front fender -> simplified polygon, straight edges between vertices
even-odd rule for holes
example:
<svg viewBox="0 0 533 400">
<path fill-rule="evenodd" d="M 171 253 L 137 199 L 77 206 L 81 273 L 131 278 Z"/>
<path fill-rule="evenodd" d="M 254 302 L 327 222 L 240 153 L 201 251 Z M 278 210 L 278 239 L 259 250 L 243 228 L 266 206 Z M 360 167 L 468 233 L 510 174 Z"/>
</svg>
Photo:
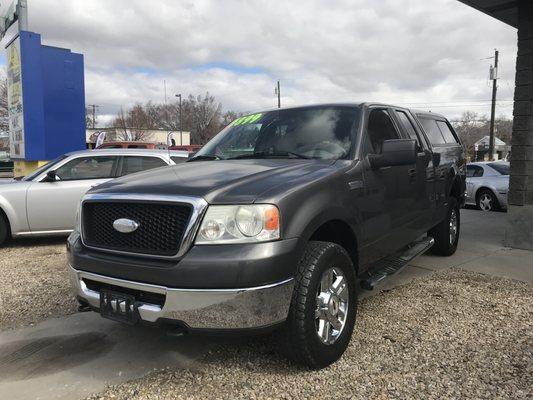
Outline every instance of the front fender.
<svg viewBox="0 0 533 400">
<path fill-rule="evenodd" d="M 21 232 L 29 231 L 29 228 L 26 213 L 26 191 L 24 190 L 20 192 L 12 191 L 8 193 L 0 194 L 0 209 L 4 212 L 7 217 L 12 235 L 16 235 Z"/>
</svg>

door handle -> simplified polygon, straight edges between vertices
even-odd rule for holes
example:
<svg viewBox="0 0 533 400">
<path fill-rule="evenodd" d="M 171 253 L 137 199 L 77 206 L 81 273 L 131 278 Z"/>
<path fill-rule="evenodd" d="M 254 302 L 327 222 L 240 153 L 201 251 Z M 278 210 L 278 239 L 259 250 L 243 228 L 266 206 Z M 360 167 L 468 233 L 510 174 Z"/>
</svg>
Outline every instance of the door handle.
<svg viewBox="0 0 533 400">
<path fill-rule="evenodd" d="M 409 182 L 414 182 L 416 180 L 417 172 L 415 168 L 408 170 Z"/>
</svg>

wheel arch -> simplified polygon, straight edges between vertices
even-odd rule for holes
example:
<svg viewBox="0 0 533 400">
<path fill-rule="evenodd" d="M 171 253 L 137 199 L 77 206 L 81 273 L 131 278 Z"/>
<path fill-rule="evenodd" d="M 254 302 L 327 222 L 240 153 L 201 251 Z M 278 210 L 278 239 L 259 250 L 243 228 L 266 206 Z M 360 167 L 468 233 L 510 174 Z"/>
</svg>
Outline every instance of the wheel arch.
<svg viewBox="0 0 533 400">
<path fill-rule="evenodd" d="M 0 205 L 0 218 L 5 220 L 7 224 L 7 231 L 8 237 L 11 237 L 12 233 L 11 228 L 11 224 L 12 224 L 8 215 L 3 208 L 1 204 Z"/>
<path fill-rule="evenodd" d="M 346 250 L 350 257 L 357 274 L 359 265 L 359 256 L 357 235 L 352 228 L 349 223 L 341 219 L 330 219 L 325 221 L 315 228 L 309 237 L 307 241 L 324 241 L 334 243 L 342 247 Z"/>
<path fill-rule="evenodd" d="M 456 198 L 460 205 L 464 201 L 464 197 L 466 186 L 464 182 L 462 180 L 459 175 L 455 174 L 453 174 L 453 175 L 448 193 L 450 197 L 452 197 Z"/>
<path fill-rule="evenodd" d="M 496 194 L 496 190 L 493 188 L 487 185 L 480 185 L 476 190 L 474 198 L 477 205 L 478 197 L 483 190 L 488 191 L 490 191 L 493 195 L 496 201 L 497 202 L 498 202 L 498 198 Z"/>
</svg>

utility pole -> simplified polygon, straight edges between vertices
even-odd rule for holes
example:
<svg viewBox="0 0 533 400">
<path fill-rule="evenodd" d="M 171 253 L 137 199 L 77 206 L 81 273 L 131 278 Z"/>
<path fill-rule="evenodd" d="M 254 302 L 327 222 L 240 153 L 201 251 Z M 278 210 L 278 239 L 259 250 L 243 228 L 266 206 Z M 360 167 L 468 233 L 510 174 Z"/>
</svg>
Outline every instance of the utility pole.
<svg viewBox="0 0 533 400">
<path fill-rule="evenodd" d="M 95 104 L 91 104 L 88 106 L 92 108 L 92 126 L 93 130 L 95 128 L 96 116 L 96 109 L 100 107 L 100 106 Z"/>
<path fill-rule="evenodd" d="M 280 82 L 278 79 L 277 83 L 277 87 L 275 89 L 275 94 L 277 94 L 278 104 L 278 108 L 281 108 L 281 99 L 280 86 Z"/>
<path fill-rule="evenodd" d="M 179 98 L 179 120 L 180 138 L 180 145 L 183 145 L 182 130 L 182 96 L 181 94 L 177 94 L 174 96 Z"/>
<path fill-rule="evenodd" d="M 494 156 L 495 128 L 495 114 L 496 100 L 497 90 L 498 68 L 498 60 L 499 54 L 498 50 L 495 50 L 494 63 L 494 67 L 491 66 L 491 71 L 490 77 L 493 82 L 492 96 L 491 113 L 490 127 L 489 150 L 489 160 L 492 161 L 494 160 Z"/>
</svg>

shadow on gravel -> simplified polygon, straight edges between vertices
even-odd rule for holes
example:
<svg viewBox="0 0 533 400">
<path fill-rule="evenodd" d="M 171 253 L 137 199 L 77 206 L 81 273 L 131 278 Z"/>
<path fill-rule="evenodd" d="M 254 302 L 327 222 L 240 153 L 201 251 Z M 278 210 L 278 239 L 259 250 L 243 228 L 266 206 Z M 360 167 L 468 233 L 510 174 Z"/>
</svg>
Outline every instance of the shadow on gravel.
<svg viewBox="0 0 533 400">
<path fill-rule="evenodd" d="M 11 342 L 0 346 L 0 381 L 15 381 L 47 375 L 86 363 L 110 351 L 115 344 L 108 339 L 106 334 L 97 332 L 89 332 L 84 334 L 56 336 Z"/>
<path fill-rule="evenodd" d="M 56 245 L 66 244 L 66 236 L 52 236 L 50 237 L 32 237 L 34 238 L 27 237 L 23 238 L 11 239 L 1 247 L 6 248 L 12 248 L 35 247 L 43 247 L 47 246 Z"/>
</svg>

